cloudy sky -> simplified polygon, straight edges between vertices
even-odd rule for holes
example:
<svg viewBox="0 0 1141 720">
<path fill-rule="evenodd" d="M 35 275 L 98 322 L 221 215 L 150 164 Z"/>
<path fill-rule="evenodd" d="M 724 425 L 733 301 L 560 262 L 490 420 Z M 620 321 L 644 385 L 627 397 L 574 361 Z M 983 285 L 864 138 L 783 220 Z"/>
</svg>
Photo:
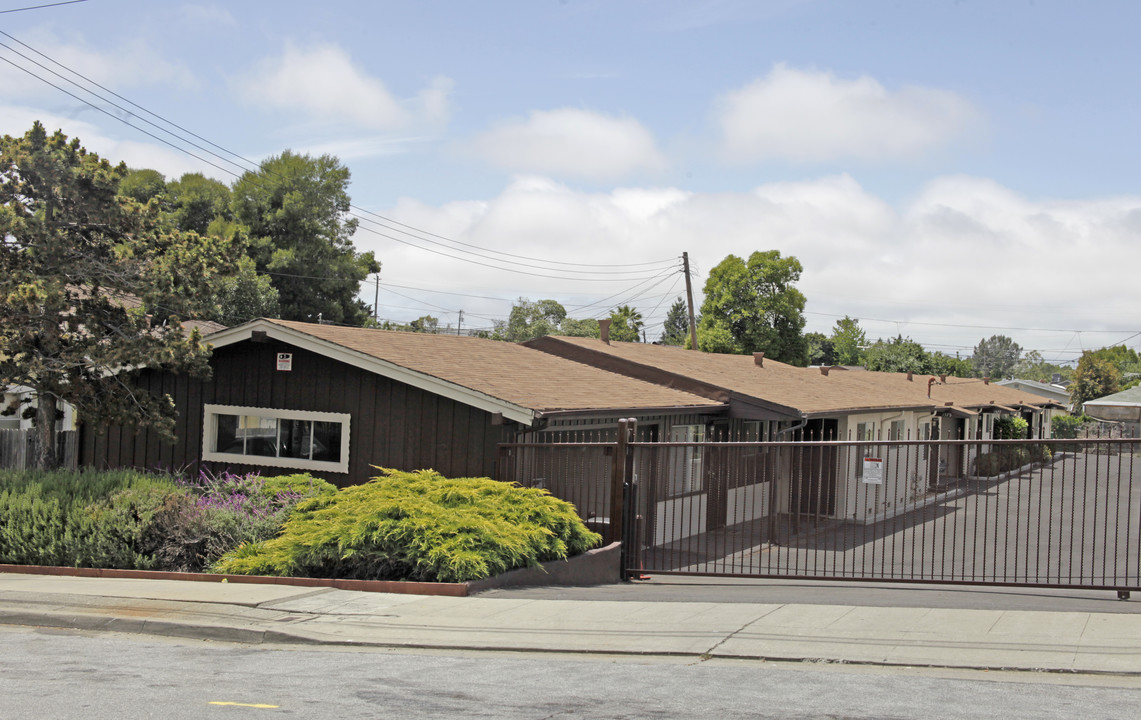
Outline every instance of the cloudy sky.
<svg viewBox="0 0 1141 720">
<path fill-rule="evenodd" d="M 355 243 L 382 259 L 379 315 L 400 321 L 433 314 L 444 324 L 484 327 L 507 314 L 515 298 L 557 298 L 577 317 L 599 317 L 619 303 L 637 306 L 656 339 L 665 310 L 684 290 L 679 256 L 690 253 L 698 296 L 707 272 L 727 255 L 774 249 L 801 260 L 809 330 L 828 332 L 838 316 L 857 316 L 871 339 L 904 334 L 936 350 L 967 355 L 980 338 L 1002 333 L 1053 361 L 1071 361 L 1084 349 L 1119 343 L 1141 348 L 1141 150 L 1140 45 L 1141 5 L 1131 2 L 932 0 L 922 3 L 832 0 L 520 0 L 516 2 L 288 2 L 194 3 L 97 0 L 24 10 L 51 0 L 0 0 L 0 133 L 23 134 L 37 118 L 112 160 L 158 169 L 171 178 L 197 170 L 227 182 L 253 162 L 285 150 L 338 156 L 352 171 L 351 195 L 362 222 Z"/>
</svg>

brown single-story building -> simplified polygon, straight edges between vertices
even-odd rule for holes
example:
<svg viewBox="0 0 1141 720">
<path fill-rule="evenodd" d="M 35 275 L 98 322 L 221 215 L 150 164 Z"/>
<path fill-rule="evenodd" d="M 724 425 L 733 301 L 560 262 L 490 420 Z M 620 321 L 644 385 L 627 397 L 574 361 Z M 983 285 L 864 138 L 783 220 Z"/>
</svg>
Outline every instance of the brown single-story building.
<svg viewBox="0 0 1141 720">
<path fill-rule="evenodd" d="M 613 427 L 621 417 L 682 419 L 686 422 L 726 411 L 724 402 L 588 366 L 515 344 L 463 336 L 410 333 L 263 319 L 210 334 L 212 378 L 204 382 L 164 372 L 141 371 L 138 381 L 145 391 L 170 394 L 177 409 L 176 443 L 164 442 L 148 428 L 85 428 L 80 447 L 80 464 L 101 468 L 125 466 L 218 471 L 309 472 L 342 485 L 361 482 L 376 474 L 375 466 L 408 470 L 432 468 L 447 476 L 496 476 L 497 445 L 549 426 Z"/>
</svg>

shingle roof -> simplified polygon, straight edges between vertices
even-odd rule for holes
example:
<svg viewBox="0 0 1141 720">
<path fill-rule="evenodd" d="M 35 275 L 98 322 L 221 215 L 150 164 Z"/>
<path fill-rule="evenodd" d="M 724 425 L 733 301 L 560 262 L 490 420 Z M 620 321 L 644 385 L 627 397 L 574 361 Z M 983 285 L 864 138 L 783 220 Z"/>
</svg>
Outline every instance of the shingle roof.
<svg viewBox="0 0 1141 720">
<path fill-rule="evenodd" d="M 801 368 L 768 359 L 759 367 L 751 356 L 694 352 L 679 348 L 640 343 L 604 342 L 595 338 L 551 337 L 526 343 L 535 348 L 589 362 L 589 354 L 621 359 L 631 374 L 638 376 L 648 367 L 703 382 L 745 396 L 783 405 L 806 414 L 818 414 L 887 408 L 935 408 L 951 403 L 954 408 L 976 408 L 992 405 L 1014 406 L 1049 404 L 1042 397 L 973 379 L 947 378 L 945 384 L 937 379 L 928 398 L 928 375 L 913 375 L 911 380 L 903 373 L 857 372 L 834 369 L 823 375 L 819 368 Z"/>
<path fill-rule="evenodd" d="M 1105 406 L 1141 406 L 1141 386 L 1135 386 L 1135 387 L 1113 394 L 1092 400 L 1087 401 L 1083 404 L 1087 406 L 1093 405 L 1096 406 L 1100 405 Z"/>
<path fill-rule="evenodd" d="M 686 407 L 698 410 L 720 407 L 717 401 L 690 393 L 664 387 L 577 363 L 516 344 L 466 336 L 413 333 L 263 319 L 252 323 L 276 325 L 367 356 L 541 413 L 590 410 L 615 410 Z"/>
</svg>

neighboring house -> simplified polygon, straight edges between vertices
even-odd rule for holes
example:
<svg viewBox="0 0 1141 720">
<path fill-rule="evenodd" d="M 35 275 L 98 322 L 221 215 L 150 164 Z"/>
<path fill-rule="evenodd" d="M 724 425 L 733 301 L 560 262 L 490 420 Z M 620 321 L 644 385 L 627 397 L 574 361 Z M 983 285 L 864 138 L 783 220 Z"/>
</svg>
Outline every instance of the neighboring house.
<svg viewBox="0 0 1141 720">
<path fill-rule="evenodd" d="M 1068 389 L 1060 385 L 1021 379 L 1010 379 L 999 382 L 996 384 L 1048 398 L 1054 402 L 1067 408 L 1071 407 L 1070 395 Z"/>
<path fill-rule="evenodd" d="M 1085 414 L 1102 421 L 1122 423 L 1125 427 L 1127 437 L 1141 437 L 1141 386 L 1136 386 L 1124 391 L 1093 400 L 1086 401 L 1083 406 Z"/>
<path fill-rule="evenodd" d="M 143 371 L 139 381 L 148 391 L 170 393 L 178 411 L 176 444 L 163 443 L 152 430 L 113 427 L 101 434 L 85 431 L 81 445 L 81 463 L 98 467 L 131 466 L 240 471 L 308 471 L 342 485 L 361 482 L 377 474 L 375 466 L 408 470 L 432 468 L 448 476 L 496 476 L 497 445 L 552 426 L 613 428 L 621 417 L 636 417 L 643 422 L 694 423 L 727 409 L 723 402 L 597 369 L 515 344 L 464 336 L 409 333 L 262 319 L 210 335 L 212 378 L 205 382 L 167 373 Z"/>
<path fill-rule="evenodd" d="M 728 412 L 691 425 L 672 425 L 660 435 L 668 440 L 837 440 L 860 441 L 991 439 L 995 417 L 1017 415 L 1027 419 L 1032 437 L 1046 437 L 1056 404 L 1044 398 L 979 380 L 900 373 L 856 372 L 835 368 L 800 368 L 755 356 L 703 353 L 652 344 L 608 342 L 595 338 L 544 337 L 524 343 L 529 347 L 638 379 L 688 391 L 728 403 Z M 690 459 L 688 472 L 700 479 L 676 485 L 670 496 L 648 499 L 650 520 L 660 526 L 659 539 L 706 531 L 721 521 L 752 519 L 735 511 L 715 508 L 713 497 L 731 504 L 747 493 L 752 497 L 778 498 L 777 513 L 796 513 L 869 522 L 910 506 L 950 479 L 970 474 L 974 456 L 989 449 L 986 443 L 945 446 L 941 452 L 929 454 L 922 445 L 906 451 L 873 446 L 852 452 L 830 445 L 801 461 L 794 453 L 784 454 L 781 467 L 756 466 L 752 480 L 736 478 L 732 492 L 717 486 L 727 475 L 718 468 L 694 470 L 702 458 Z M 892 453 L 883 460 L 893 469 L 885 474 L 884 499 L 877 513 L 868 508 L 857 514 L 857 496 L 864 469 L 863 456 L 872 453 Z M 688 513 L 687 528 L 667 527 L 665 519 L 678 516 L 676 506 L 695 493 L 704 495 L 705 512 Z M 753 516 L 769 514 L 769 507 L 759 502 Z M 780 484 L 776 489 L 764 487 L 773 478 Z"/>
<path fill-rule="evenodd" d="M 31 430 L 33 426 L 33 418 L 24 416 L 26 409 L 35 407 L 35 391 L 25 386 L 16 385 L 4 388 L 0 402 L 0 430 Z M 63 416 L 57 421 L 57 431 L 76 430 L 76 423 L 74 409 L 71 405 L 62 401 L 57 407 Z"/>
</svg>

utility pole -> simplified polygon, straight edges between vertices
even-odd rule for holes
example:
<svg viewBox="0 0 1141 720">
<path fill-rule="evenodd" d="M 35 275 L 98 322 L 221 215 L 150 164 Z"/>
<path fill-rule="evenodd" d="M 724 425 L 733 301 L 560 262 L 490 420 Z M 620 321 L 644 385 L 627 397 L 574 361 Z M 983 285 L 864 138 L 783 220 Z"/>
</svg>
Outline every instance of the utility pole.
<svg viewBox="0 0 1141 720">
<path fill-rule="evenodd" d="M 379 283 L 380 275 L 378 271 L 375 278 L 374 306 L 374 322 L 378 322 L 378 313 L 379 291 Z"/>
<path fill-rule="evenodd" d="M 464 313 L 462 309 L 458 311 L 457 331 L 456 335 L 461 335 L 461 330 Z"/>
<path fill-rule="evenodd" d="M 683 252 L 683 266 L 685 277 L 688 308 L 689 330 L 692 350 L 697 351 L 698 349 L 697 343 L 695 314 L 689 261 L 687 252 Z"/>
</svg>

